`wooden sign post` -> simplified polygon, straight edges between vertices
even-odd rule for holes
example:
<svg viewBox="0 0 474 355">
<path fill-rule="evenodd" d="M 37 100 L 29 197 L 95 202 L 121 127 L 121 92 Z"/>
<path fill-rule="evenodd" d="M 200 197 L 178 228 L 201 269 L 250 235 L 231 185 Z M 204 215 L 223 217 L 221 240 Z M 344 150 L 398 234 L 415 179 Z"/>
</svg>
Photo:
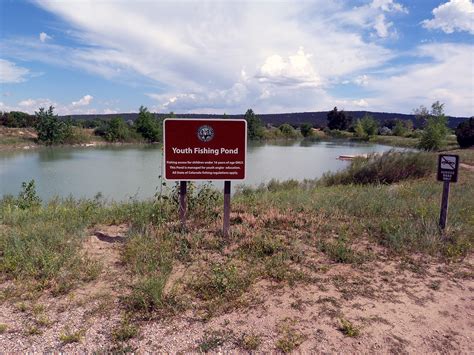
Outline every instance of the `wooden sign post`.
<svg viewBox="0 0 474 355">
<path fill-rule="evenodd" d="M 187 208 L 186 199 L 186 181 L 201 181 L 224 180 L 224 206 L 223 233 L 227 238 L 230 227 L 231 180 L 244 180 L 246 171 L 247 133 L 247 121 L 239 119 L 165 119 L 163 125 L 163 135 L 164 149 L 163 159 L 165 180 L 180 181 L 179 212 L 182 228 L 186 227 Z"/>
<path fill-rule="evenodd" d="M 438 166 L 437 177 L 438 181 L 443 181 L 443 191 L 442 195 L 440 212 L 439 225 L 440 229 L 444 231 L 446 227 L 447 223 L 448 208 L 449 204 L 449 200 L 450 182 L 457 182 L 459 163 L 459 155 L 450 155 L 440 154 L 438 158 Z"/>
</svg>

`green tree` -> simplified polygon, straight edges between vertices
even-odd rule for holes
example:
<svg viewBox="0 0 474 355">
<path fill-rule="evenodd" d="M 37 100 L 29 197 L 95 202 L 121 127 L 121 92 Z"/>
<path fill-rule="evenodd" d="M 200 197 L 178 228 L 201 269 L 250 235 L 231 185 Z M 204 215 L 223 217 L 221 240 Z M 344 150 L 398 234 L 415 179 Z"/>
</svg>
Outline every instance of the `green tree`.
<svg viewBox="0 0 474 355">
<path fill-rule="evenodd" d="M 304 137 L 311 137 L 313 134 L 313 126 L 309 123 L 303 123 L 300 128 L 301 133 L 303 136 Z"/>
<path fill-rule="evenodd" d="M 474 117 L 471 117 L 470 119 L 460 123 L 456 129 L 455 133 L 458 143 L 459 144 L 461 148 L 468 148 L 474 146 Z"/>
<path fill-rule="evenodd" d="M 366 115 L 361 119 L 361 123 L 365 133 L 370 137 L 376 135 L 378 131 L 378 122 L 370 115 Z"/>
<path fill-rule="evenodd" d="M 407 133 L 407 129 L 404 124 L 402 120 L 396 120 L 395 124 L 392 131 L 394 136 L 405 136 Z"/>
<path fill-rule="evenodd" d="M 40 108 L 38 112 L 35 112 L 37 123 L 36 129 L 38 134 L 38 142 L 48 145 L 62 144 L 70 132 L 70 127 L 67 123 L 60 120 L 57 115 L 54 114 L 54 107 L 50 106 L 47 110 Z"/>
<path fill-rule="evenodd" d="M 369 115 L 365 115 L 362 119 L 358 120 L 357 121 L 355 126 L 354 127 L 354 131 L 356 136 L 362 138 L 367 139 L 377 134 L 378 130 L 378 123 L 373 117 Z"/>
<path fill-rule="evenodd" d="M 350 126 L 351 122 L 351 118 L 347 116 L 343 110 L 342 111 L 338 111 L 337 107 L 333 107 L 335 108 L 327 114 L 328 125 L 329 129 L 334 130 L 334 129 L 341 130 L 347 130 Z"/>
<path fill-rule="evenodd" d="M 128 141 L 130 134 L 130 130 L 128 126 L 122 117 L 115 117 L 109 121 L 105 130 L 105 134 L 104 136 L 106 140 L 111 142 L 124 141 Z"/>
<path fill-rule="evenodd" d="M 149 112 L 147 108 L 143 106 L 139 107 L 139 112 L 137 120 L 135 122 L 135 127 L 137 132 L 141 134 L 143 138 L 150 142 L 156 142 L 161 140 L 162 133 L 161 126 L 155 118 L 153 114 Z"/>
<path fill-rule="evenodd" d="M 426 123 L 419 144 L 419 148 L 426 150 L 436 150 L 440 149 L 443 145 L 445 141 L 448 131 L 447 123 L 447 119 L 444 113 L 444 104 L 442 104 L 437 100 L 432 106 L 430 114 L 426 117 Z"/>
<path fill-rule="evenodd" d="M 248 109 L 244 116 L 244 118 L 247 122 L 247 128 L 248 138 L 251 140 L 255 140 L 262 139 L 264 135 L 264 131 L 262 122 L 261 121 L 254 113 L 252 109 Z"/>
</svg>

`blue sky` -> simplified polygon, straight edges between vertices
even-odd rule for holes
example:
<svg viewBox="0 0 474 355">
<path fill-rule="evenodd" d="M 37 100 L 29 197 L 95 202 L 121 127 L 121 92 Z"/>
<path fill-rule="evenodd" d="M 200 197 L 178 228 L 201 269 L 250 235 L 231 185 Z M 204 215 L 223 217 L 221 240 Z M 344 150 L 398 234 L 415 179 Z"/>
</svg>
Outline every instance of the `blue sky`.
<svg viewBox="0 0 474 355">
<path fill-rule="evenodd" d="M 248 107 L 259 113 L 331 110 L 334 106 L 348 110 L 364 110 L 408 113 L 421 105 L 429 106 L 436 100 L 443 102 L 448 115 L 474 116 L 474 5 L 472 0 L 438 0 L 408 1 L 404 0 L 224 1 L 110 1 L 93 0 L 48 1 L 44 0 L 26 1 L 0 0 L 1 32 L 0 57 L 0 111 L 20 110 L 32 113 L 40 107 L 54 105 L 59 114 L 136 112 L 141 104 L 156 112 L 243 113 Z"/>
</svg>

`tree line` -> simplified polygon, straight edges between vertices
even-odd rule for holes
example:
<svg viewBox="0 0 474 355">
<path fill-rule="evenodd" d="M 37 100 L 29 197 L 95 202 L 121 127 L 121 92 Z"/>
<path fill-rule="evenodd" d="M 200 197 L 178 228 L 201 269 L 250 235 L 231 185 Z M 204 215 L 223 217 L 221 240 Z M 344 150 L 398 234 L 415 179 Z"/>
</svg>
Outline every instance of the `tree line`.
<svg viewBox="0 0 474 355">
<path fill-rule="evenodd" d="M 122 117 L 118 116 L 108 120 L 99 119 L 83 120 L 61 119 L 54 112 L 54 106 L 47 109 L 41 108 L 33 115 L 18 111 L 4 112 L 0 114 L 0 124 L 5 126 L 22 128 L 29 127 L 35 128 L 38 134 L 38 142 L 48 145 L 81 143 L 84 133 L 81 129 L 85 128 L 94 130 L 94 134 L 110 142 L 160 142 L 162 138 L 162 122 L 165 117 L 158 118 L 145 107 L 141 105 L 136 121 L 125 121 Z M 389 135 L 415 138 L 419 138 L 419 148 L 427 150 L 437 150 L 441 148 L 450 130 L 447 125 L 447 118 L 444 112 L 444 104 L 437 101 L 431 105 L 431 109 L 421 106 L 414 110 L 417 119 L 424 123 L 422 129 L 414 129 L 413 121 L 396 119 L 380 122 L 368 114 L 360 119 L 355 120 L 343 110 L 336 107 L 327 113 L 327 126 L 323 131 L 328 135 L 334 137 L 346 137 L 348 132 L 354 139 L 367 140 L 376 135 Z M 316 133 L 312 123 L 305 123 L 295 126 L 285 123 L 277 127 L 265 126 L 261 120 L 252 109 L 248 109 L 243 117 L 247 122 L 249 140 L 257 140 L 287 138 L 310 138 Z M 455 132 L 459 144 L 462 148 L 474 146 L 474 117 L 459 124 Z M 174 113 L 170 113 L 167 117 L 174 117 Z M 224 113 L 223 118 L 228 118 Z"/>
</svg>

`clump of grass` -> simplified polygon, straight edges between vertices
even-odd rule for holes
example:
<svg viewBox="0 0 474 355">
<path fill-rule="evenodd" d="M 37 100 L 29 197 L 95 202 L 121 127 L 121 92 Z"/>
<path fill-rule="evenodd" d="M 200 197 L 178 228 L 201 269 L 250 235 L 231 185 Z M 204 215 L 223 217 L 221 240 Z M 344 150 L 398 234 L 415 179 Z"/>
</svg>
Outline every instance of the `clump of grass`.
<svg viewBox="0 0 474 355">
<path fill-rule="evenodd" d="M 243 273 L 242 270 L 237 268 L 237 266 L 230 263 L 214 263 L 211 266 L 209 271 L 201 275 L 195 283 L 194 282 L 193 288 L 197 295 L 204 300 L 211 300 L 219 298 L 229 300 L 239 297 L 248 287 L 251 281 L 251 275 Z"/>
<path fill-rule="evenodd" d="M 433 172 L 435 167 L 435 161 L 432 155 L 426 153 L 404 152 L 398 152 L 391 151 L 378 155 L 371 155 L 367 158 L 358 157 L 354 159 L 349 167 L 340 172 L 324 174 L 319 183 L 325 186 L 355 184 L 389 184 L 409 179 L 421 178 L 427 176 Z"/>
<path fill-rule="evenodd" d="M 362 255 L 353 250 L 348 244 L 346 240 L 342 235 L 334 242 L 318 241 L 318 246 L 319 250 L 326 254 L 329 258 L 335 262 L 340 263 L 345 263 L 349 264 L 356 263 L 361 263 L 364 259 Z"/>
<path fill-rule="evenodd" d="M 339 330 L 345 335 L 349 337 L 356 337 L 360 335 L 360 328 L 356 326 L 351 322 L 350 321 L 343 318 L 341 318 L 340 321 L 340 325 Z"/>
<path fill-rule="evenodd" d="M 85 330 L 79 330 L 75 332 L 71 332 L 69 328 L 67 326 L 64 330 L 64 332 L 60 334 L 59 339 L 61 342 L 65 344 L 74 343 L 80 342 L 81 338 L 85 335 Z"/>
<path fill-rule="evenodd" d="M 261 344 L 262 340 L 260 335 L 252 333 L 248 333 L 250 334 L 244 334 L 238 339 L 237 344 L 239 347 L 247 351 L 254 351 L 258 349 Z"/>
<path fill-rule="evenodd" d="M 199 342 L 198 349 L 202 352 L 207 352 L 212 351 L 223 345 L 228 338 L 228 335 L 223 331 L 209 331 L 211 332 L 206 332 L 203 337 Z"/>
<path fill-rule="evenodd" d="M 295 328 L 296 321 L 287 319 L 280 324 L 278 331 L 280 336 L 277 341 L 275 345 L 277 349 L 285 353 L 290 353 L 301 345 L 306 338 L 304 334 Z"/>
<path fill-rule="evenodd" d="M 133 338 L 137 336 L 139 330 L 137 326 L 131 322 L 130 318 L 127 316 L 123 316 L 122 320 L 118 326 L 113 330 L 112 335 L 112 336 L 115 341 L 119 341 L 121 342 L 126 341 Z"/>
<path fill-rule="evenodd" d="M 7 324 L 5 324 L 1 323 L 0 326 L 0 334 L 1 334 L 5 333 L 8 329 L 8 328 Z"/>
</svg>

